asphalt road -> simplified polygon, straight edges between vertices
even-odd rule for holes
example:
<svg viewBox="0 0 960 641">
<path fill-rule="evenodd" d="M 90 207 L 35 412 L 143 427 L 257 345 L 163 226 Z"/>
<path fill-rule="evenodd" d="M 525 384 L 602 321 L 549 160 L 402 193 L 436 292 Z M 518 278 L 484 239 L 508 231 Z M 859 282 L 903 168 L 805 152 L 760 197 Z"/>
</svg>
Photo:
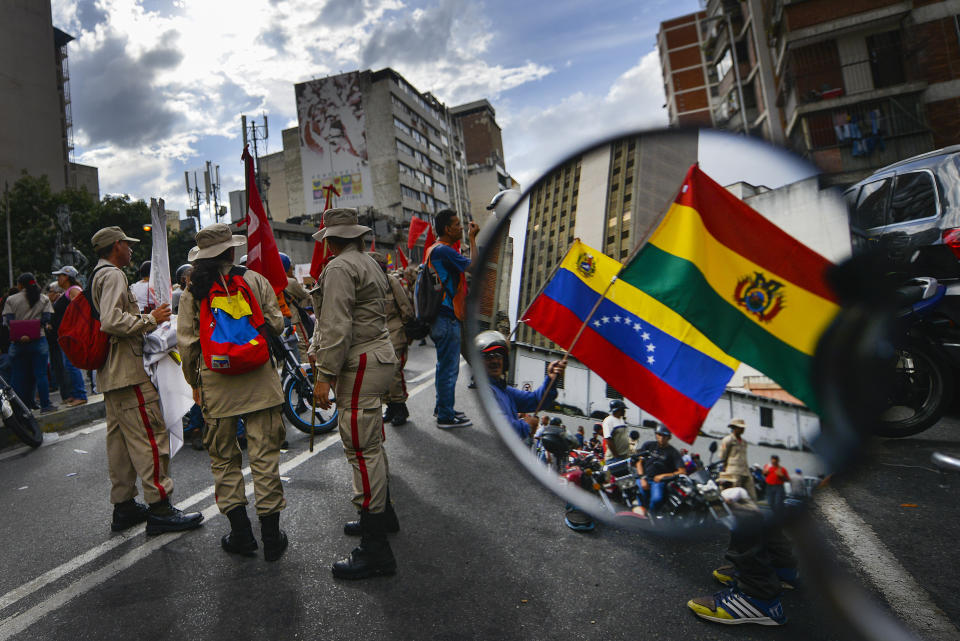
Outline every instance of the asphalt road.
<svg viewBox="0 0 960 641">
<path fill-rule="evenodd" d="M 356 543 L 342 534 L 342 522 L 353 518 L 348 469 L 337 437 L 322 438 L 314 455 L 307 453 L 307 435 L 289 431 L 290 450 L 281 457 L 288 505 L 280 520 L 292 544 L 279 563 L 227 555 L 218 546 L 229 525 L 214 507 L 207 454 L 186 448 L 172 460 L 176 503 L 205 511 L 208 521 L 196 532 L 147 538 L 138 527 L 123 536 L 111 534 L 103 428 L 96 424 L 73 431 L 39 450 L 0 453 L 0 532 L 3 542 L 0 582 L 0 641 L 8 639 L 314 639 L 734 639 L 845 640 L 853 637 L 810 585 L 783 597 L 789 624 L 777 629 L 748 626 L 725 627 L 700 621 L 685 606 L 687 599 L 720 589 L 709 573 L 721 562 L 726 540 L 689 541 L 642 535 L 602 525 L 590 534 L 575 533 L 562 524 L 563 503 L 513 462 L 467 389 L 468 369 L 462 369 L 456 404 L 476 421 L 472 428 L 438 431 L 433 418 L 432 347 L 415 348 L 406 370 L 412 380 L 411 423 L 386 430 L 393 494 L 402 529 L 391 541 L 399 565 L 397 575 L 358 582 L 335 581 L 328 568 Z M 876 463 L 836 484 L 840 493 L 943 610 L 954 626 L 959 622 L 955 554 L 957 500 L 952 497 L 960 482 L 941 488 L 934 473 L 912 468 L 888 468 L 889 461 L 920 465 L 930 445 L 957 446 L 952 420 L 920 439 L 872 444 L 864 450 Z M 859 568 L 840 537 L 824 523 L 823 554 L 834 554 L 878 604 L 888 610 L 885 589 Z"/>
</svg>

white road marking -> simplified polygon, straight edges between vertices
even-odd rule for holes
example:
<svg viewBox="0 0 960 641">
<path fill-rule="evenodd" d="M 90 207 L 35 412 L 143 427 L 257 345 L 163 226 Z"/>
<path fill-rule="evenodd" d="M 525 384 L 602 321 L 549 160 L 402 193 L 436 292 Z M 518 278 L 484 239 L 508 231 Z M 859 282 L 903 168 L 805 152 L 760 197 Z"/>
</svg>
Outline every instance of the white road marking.
<svg viewBox="0 0 960 641">
<path fill-rule="evenodd" d="M 102 568 L 82 577 L 75 582 L 20 614 L 0 622 L 0 641 L 4 641 L 24 630 L 46 615 L 133 565 L 161 547 L 178 539 L 187 532 L 180 532 L 147 538 L 145 542 Z M 140 536 L 141 531 L 116 536 L 61 565 L 37 577 L 0 597 L 0 611 L 42 588 L 96 559 L 131 539 Z M 341 440 L 338 433 L 333 433 L 320 440 L 313 452 L 306 451 L 281 464 L 279 472 L 282 476 Z M 213 495 L 215 488 L 211 486 L 177 503 L 179 508 L 185 509 Z M 215 503 L 202 511 L 205 520 L 213 517 L 220 512 Z M 412 397 L 434 384 L 430 379 L 413 389 L 408 396 Z M 105 428 L 106 423 L 74 433 L 91 433 Z M 249 476 L 251 468 L 247 467 L 241 471 L 245 477 Z M 247 495 L 253 495 L 252 483 Z"/>
<path fill-rule="evenodd" d="M 831 488 L 824 488 L 818 491 L 816 502 L 819 509 L 835 530 L 854 561 L 853 565 L 863 572 L 884 597 L 896 615 L 920 633 L 926 639 L 933 641 L 953 641 L 960 638 L 960 633 L 941 609 L 937 607 L 928 594 L 906 570 L 879 538 L 871 527 L 852 510 L 843 497 Z"/>
<path fill-rule="evenodd" d="M 44 434 L 44 442 L 43 446 L 47 446 L 51 445 L 74 438 L 80 435 L 87 435 L 102 430 L 106 428 L 106 422 L 100 422 L 90 427 L 77 430 L 67 433 L 60 433 L 56 432 Z M 0 461 L 17 456 L 29 451 L 33 448 L 26 446 L 21 446 L 0 454 Z"/>
</svg>

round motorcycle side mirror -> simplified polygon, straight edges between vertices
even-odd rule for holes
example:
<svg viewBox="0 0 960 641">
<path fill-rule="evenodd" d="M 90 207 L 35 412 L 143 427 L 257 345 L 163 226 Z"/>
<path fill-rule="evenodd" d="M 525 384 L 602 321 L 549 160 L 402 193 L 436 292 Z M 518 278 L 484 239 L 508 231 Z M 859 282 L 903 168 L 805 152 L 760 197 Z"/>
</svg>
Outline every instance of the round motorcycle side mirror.
<svg viewBox="0 0 960 641">
<path fill-rule="evenodd" d="M 814 167 L 785 151 L 755 140 L 721 132 L 674 129 L 630 134 L 598 143 L 567 157 L 525 190 L 506 216 L 482 219 L 467 308 L 467 346 L 483 408 L 508 447 L 527 470 L 580 512 L 624 527 L 689 535 L 729 527 L 733 515 L 747 503 L 776 520 L 788 512 L 784 505 L 807 502 L 809 489 L 834 470 L 827 462 L 846 458 L 835 453 L 826 458 L 814 451 L 814 443 L 828 449 L 851 444 L 825 439 L 812 379 L 814 347 L 840 307 L 825 277 L 830 266 L 851 256 L 847 209 L 835 190 L 821 186 Z M 543 414 L 560 419 L 572 435 L 578 426 L 602 423 L 599 434 L 563 455 L 537 430 Z M 509 346 L 509 356 L 492 377 L 473 339 L 489 340 L 490 330 L 498 330 Z M 777 454 L 788 491 L 766 490 L 764 465 Z M 720 450 L 726 467 L 702 460 Z M 720 480 L 728 481 L 732 491 L 721 492 Z"/>
</svg>

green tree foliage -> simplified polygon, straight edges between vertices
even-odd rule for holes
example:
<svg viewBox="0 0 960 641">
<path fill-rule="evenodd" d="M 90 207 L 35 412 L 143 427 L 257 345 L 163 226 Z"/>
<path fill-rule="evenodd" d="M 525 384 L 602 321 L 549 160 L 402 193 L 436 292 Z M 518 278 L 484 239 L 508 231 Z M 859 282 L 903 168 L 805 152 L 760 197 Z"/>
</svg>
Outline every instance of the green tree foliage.
<svg viewBox="0 0 960 641">
<path fill-rule="evenodd" d="M 106 196 L 99 203 L 85 190 L 68 189 L 56 194 L 52 193 L 46 177 L 37 178 L 24 174 L 9 190 L 8 198 L 0 200 L 0 279 L 4 290 L 8 287 L 7 266 L 8 250 L 5 233 L 7 216 L 10 216 L 14 279 L 22 272 L 33 272 L 41 284 L 54 280 L 51 274 L 56 246 L 57 224 L 57 206 L 66 205 L 71 213 L 72 243 L 89 261 L 86 270 L 88 274 L 97 260 L 90 239 L 96 231 L 107 226 L 120 226 L 130 237 L 139 238 L 142 242 L 135 244 L 131 264 L 126 270 L 131 282 L 137 279 L 136 272 L 139 265 L 151 256 L 151 231 L 144 231 L 143 227 L 151 223 L 149 205 L 142 200 L 133 200 L 128 196 Z M 195 244 L 192 232 L 168 232 L 168 240 L 171 269 L 174 270 L 185 261 L 187 252 Z"/>
</svg>

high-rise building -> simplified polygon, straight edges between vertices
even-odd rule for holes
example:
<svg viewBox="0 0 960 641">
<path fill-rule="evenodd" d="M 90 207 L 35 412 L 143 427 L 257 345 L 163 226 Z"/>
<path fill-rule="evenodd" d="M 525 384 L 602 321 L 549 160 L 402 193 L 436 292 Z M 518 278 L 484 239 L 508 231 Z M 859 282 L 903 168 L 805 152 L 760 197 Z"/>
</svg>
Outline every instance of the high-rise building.
<svg viewBox="0 0 960 641">
<path fill-rule="evenodd" d="M 577 156 L 543 178 L 532 189 L 529 196 L 529 210 L 520 281 L 519 313 L 523 312 L 543 288 L 575 238 L 619 261 L 625 261 L 639 242 L 647 237 L 675 197 L 683 177 L 698 157 L 698 133 L 691 131 L 687 133 L 650 134 L 621 139 Z M 556 349 L 555 344 L 523 325 L 517 334 L 520 343 L 539 348 Z"/>
<path fill-rule="evenodd" d="M 688 84 L 701 82 L 696 69 L 696 40 L 707 70 L 705 83 L 711 96 L 712 124 L 784 144 L 822 169 L 826 176 L 825 184 L 848 185 L 865 177 L 880 167 L 940 147 L 960 143 L 960 43 L 956 5 L 948 0 L 851 0 L 843 3 L 832 0 L 706 0 L 704 11 L 662 23 L 658 40 L 671 124 L 686 124 L 691 116 L 687 96 L 697 96 L 696 114 L 702 114 L 702 98 Z M 698 25 L 698 34 L 691 32 L 691 23 Z"/>
<path fill-rule="evenodd" d="M 704 57 L 699 22 L 706 18 L 706 13 L 702 11 L 683 16 L 661 23 L 657 43 L 661 63 L 669 122 L 674 126 L 713 126 L 713 99 L 716 95 L 716 75 Z"/>
<path fill-rule="evenodd" d="M 0 2 L 0 97 L 0 183 L 15 183 L 24 171 L 33 176 L 47 176 L 53 192 L 57 192 L 68 186 L 84 186 L 93 194 L 99 194 L 99 188 L 89 181 L 96 180 L 96 168 L 73 165 L 82 171 L 75 181 L 71 170 L 73 146 L 67 46 L 73 37 L 53 27 L 50 0 L 38 0 L 34 2 Z"/>
<path fill-rule="evenodd" d="M 389 68 L 376 71 L 355 71 L 296 84 L 295 89 L 299 127 L 282 131 L 283 151 L 260 157 L 261 178 L 269 181 L 266 193 L 273 219 L 284 221 L 307 221 L 318 217 L 326 203 L 326 188 L 334 188 L 339 194 L 332 201 L 335 206 L 359 208 L 361 221 L 374 229 L 378 247 L 391 249 L 406 239 L 406 230 L 414 216 L 429 220 L 439 209 L 454 208 L 466 220 L 471 207 L 467 187 L 467 164 L 461 127 L 448 108 L 431 94 L 418 91 L 397 72 Z M 419 258 L 421 250 L 415 249 L 413 258 Z"/>
</svg>

